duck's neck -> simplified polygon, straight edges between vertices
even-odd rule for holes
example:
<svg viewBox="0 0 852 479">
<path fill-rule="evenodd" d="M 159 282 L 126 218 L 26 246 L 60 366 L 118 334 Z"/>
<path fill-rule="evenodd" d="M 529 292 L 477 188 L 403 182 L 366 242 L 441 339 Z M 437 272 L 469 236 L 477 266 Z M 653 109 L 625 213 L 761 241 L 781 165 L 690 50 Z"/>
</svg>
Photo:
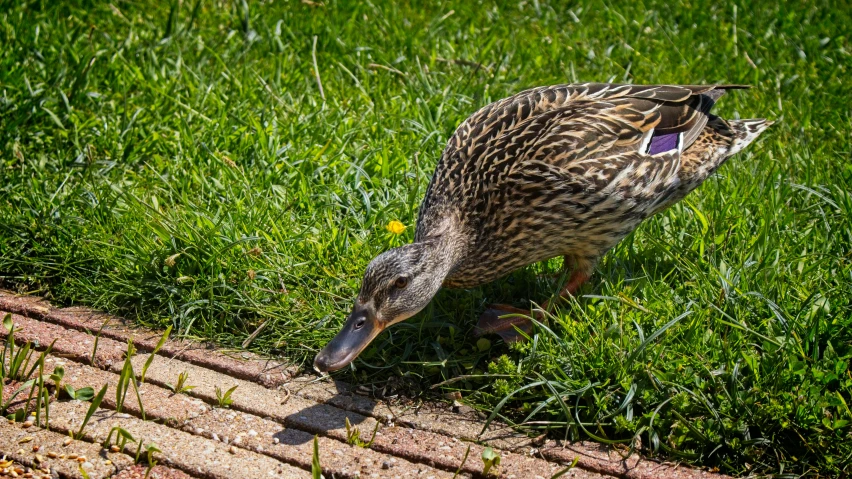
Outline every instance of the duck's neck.
<svg viewBox="0 0 852 479">
<path fill-rule="evenodd" d="M 444 236 L 428 238 L 422 242 L 429 246 L 426 248 L 427 254 L 426 262 L 432 266 L 434 277 L 438 278 L 442 281 L 453 272 L 453 271 L 461 262 L 464 255 L 462 246 L 454 241 L 452 237 Z"/>
<path fill-rule="evenodd" d="M 425 254 L 424 263 L 429 265 L 432 269 L 431 275 L 442 282 L 464 261 L 467 248 L 467 242 L 465 238 L 455 226 L 454 222 L 447 221 L 439 230 L 432 234 L 414 241 L 425 246 L 424 250 Z"/>
</svg>

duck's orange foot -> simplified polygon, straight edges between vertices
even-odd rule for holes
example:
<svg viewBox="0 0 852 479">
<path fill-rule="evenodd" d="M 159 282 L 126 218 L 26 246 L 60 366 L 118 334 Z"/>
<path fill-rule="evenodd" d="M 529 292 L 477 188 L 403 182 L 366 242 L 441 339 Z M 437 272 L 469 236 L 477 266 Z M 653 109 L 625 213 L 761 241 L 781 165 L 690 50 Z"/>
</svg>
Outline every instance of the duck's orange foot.
<svg viewBox="0 0 852 479">
<path fill-rule="evenodd" d="M 528 335 L 532 333 L 533 325 L 529 310 L 525 310 L 506 305 L 497 304 L 499 305 L 492 305 L 481 315 L 475 328 L 474 333 L 477 337 L 487 334 L 497 334 L 503 339 L 505 343 L 510 344 L 526 338 L 517 330 L 522 331 Z"/>
</svg>

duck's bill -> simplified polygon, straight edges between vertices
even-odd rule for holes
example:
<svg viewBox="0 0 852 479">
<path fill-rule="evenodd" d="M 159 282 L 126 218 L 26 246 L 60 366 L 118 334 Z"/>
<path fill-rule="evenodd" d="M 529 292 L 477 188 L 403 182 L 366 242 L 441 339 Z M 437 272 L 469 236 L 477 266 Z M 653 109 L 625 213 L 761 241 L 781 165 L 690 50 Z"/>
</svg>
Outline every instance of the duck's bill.
<svg viewBox="0 0 852 479">
<path fill-rule="evenodd" d="M 382 330 L 376 319 L 363 313 L 357 314 L 353 312 L 349 317 L 341 330 L 316 356 L 313 366 L 319 372 L 329 372 L 338 370 L 350 364 L 371 342 Z"/>
</svg>

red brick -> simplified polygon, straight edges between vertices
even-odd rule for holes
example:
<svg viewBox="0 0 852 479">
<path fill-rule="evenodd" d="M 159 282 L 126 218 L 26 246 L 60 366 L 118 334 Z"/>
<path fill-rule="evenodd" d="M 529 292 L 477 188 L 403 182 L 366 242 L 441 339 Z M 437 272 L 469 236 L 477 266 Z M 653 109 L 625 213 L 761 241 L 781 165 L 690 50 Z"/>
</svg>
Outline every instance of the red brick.
<svg viewBox="0 0 852 479">
<path fill-rule="evenodd" d="M 178 426 L 193 418 L 205 413 L 210 409 L 202 401 L 182 394 L 176 395 L 168 390 L 146 382 L 138 386 L 143 403 L 146 418 L 150 420 L 156 420 L 172 426 Z M 91 387 L 97 392 L 105 383 L 108 387 L 101 406 L 112 410 L 116 408 L 116 389 L 120 376 L 116 373 L 102 370 L 82 364 L 53 357 L 46 358 L 45 374 L 51 374 L 58 363 L 63 365 L 65 374 L 61 384 L 67 384 L 76 389 Z M 142 413 L 132 384 L 128 389 L 123 405 L 123 411 L 137 417 L 142 417 Z M 122 363 L 118 363 L 119 369 Z"/>
<path fill-rule="evenodd" d="M 26 405 L 31 387 L 24 387 L 16 396 L 15 393 L 22 387 L 23 383 L 18 381 L 11 381 L 3 385 L 2 400 L 2 404 L 5 404 L 11 400 L 7 407 L 6 412 L 7 415 L 13 413 L 22 408 Z M 34 398 L 30 400 L 28 410 L 30 411 L 34 411 L 38 404 L 37 400 Z M 13 394 L 16 397 L 12 400 Z"/>
<path fill-rule="evenodd" d="M 0 311 L 4 311 L 40 319 L 54 308 L 48 301 L 36 296 L 22 295 L 17 295 L 8 291 L 0 290 Z"/>
<path fill-rule="evenodd" d="M 15 326 L 15 341 L 19 344 L 30 342 L 39 350 L 44 350 L 54 342 L 53 354 L 87 364 L 91 364 L 93 349 L 94 351 L 95 336 L 19 315 L 13 315 L 12 319 Z M 98 347 L 94 356 L 94 365 L 103 368 L 107 368 L 114 363 L 121 361 L 126 351 L 126 345 L 102 336 L 98 341 Z M 5 339 L 9 332 L 0 326 L 0 337 Z M 0 310 L 0 316 L 5 316 L 4 312 Z"/>
<path fill-rule="evenodd" d="M 628 479 L 694 479 L 710 477 L 717 479 L 730 479 L 730 476 L 723 475 L 683 466 L 672 465 L 648 460 L 636 454 L 627 455 L 610 447 L 588 442 L 581 442 L 571 443 L 559 441 L 549 441 L 539 451 L 547 460 L 568 462 L 573 461 L 575 457 L 579 459 L 578 467 L 606 474 L 614 475 Z"/>
<path fill-rule="evenodd" d="M 257 355 L 249 352 L 230 354 L 214 349 L 212 345 L 206 346 L 199 343 L 182 340 L 170 341 L 159 354 L 178 359 L 201 366 L 238 378 L 258 383 L 268 388 L 275 388 L 290 381 L 298 369 L 283 362 L 268 359 L 264 359 Z"/>
<path fill-rule="evenodd" d="M 455 407 L 448 403 L 437 401 L 422 403 L 413 408 L 408 403 L 397 405 L 382 401 L 377 401 L 355 392 L 355 388 L 344 382 L 327 378 L 322 381 L 308 375 L 296 379 L 289 387 L 296 395 L 386 421 L 391 421 L 395 424 L 438 433 L 469 441 L 482 442 L 497 448 L 513 450 L 532 445 L 532 438 L 515 432 L 500 421 L 493 421 L 486 432 L 482 435 L 484 420 L 471 408 L 463 405 Z"/>
</svg>

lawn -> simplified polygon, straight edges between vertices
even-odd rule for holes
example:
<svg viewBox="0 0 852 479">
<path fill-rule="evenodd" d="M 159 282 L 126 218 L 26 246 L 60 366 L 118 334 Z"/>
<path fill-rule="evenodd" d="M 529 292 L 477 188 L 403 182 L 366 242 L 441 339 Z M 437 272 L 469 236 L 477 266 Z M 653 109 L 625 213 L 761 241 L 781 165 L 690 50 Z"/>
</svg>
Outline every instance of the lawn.
<svg viewBox="0 0 852 479">
<path fill-rule="evenodd" d="M 538 434 L 622 444 L 665 459 L 712 467 L 733 474 L 781 474 L 834 477 L 852 474 L 852 247 L 852 81 L 851 9 L 846 2 L 736 2 L 707 0 L 458 2 L 230 1 L 48 1 L 0 2 L 0 279 L 5 287 L 47 296 L 59 304 L 85 304 L 237 348 L 244 347 L 309 366 L 317 350 L 335 334 L 352 305 L 365 266 L 375 254 L 412 240 L 418 205 L 445 142 L 460 122 L 481 106 L 532 86 L 583 81 L 651 83 L 747 83 L 754 89 L 729 93 L 716 108 L 722 116 L 777 119 L 777 124 L 680 204 L 646 222 L 605 257 L 581 295 L 563 306 L 531 342 L 509 349 L 495 338 L 478 342 L 470 333 L 486 303 L 540 304 L 560 288 L 546 273 L 558 272 L 559 260 L 536 265 L 479 289 L 442 291 L 425 311 L 385 333 L 339 378 L 414 395 L 459 391 L 466 402 Z M 398 236 L 385 228 L 394 219 L 408 227 Z"/>
</svg>

